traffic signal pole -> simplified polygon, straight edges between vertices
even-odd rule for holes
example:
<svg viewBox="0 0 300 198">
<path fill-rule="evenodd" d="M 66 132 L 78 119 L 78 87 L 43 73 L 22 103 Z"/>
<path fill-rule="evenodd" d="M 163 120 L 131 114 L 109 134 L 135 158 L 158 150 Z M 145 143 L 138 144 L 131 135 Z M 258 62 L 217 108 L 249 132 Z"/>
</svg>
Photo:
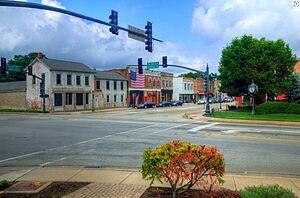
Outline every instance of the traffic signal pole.
<svg viewBox="0 0 300 198">
<path fill-rule="evenodd" d="M 97 19 L 90 17 L 74 12 L 59 8 L 36 3 L 26 2 L 14 1 L 0 0 L 0 6 L 15 7 L 21 7 L 37 9 L 42 10 L 46 10 L 60 13 L 65 14 L 83 19 L 97 23 L 108 26 L 112 27 L 112 32 L 116 33 L 118 29 L 125 31 L 138 36 L 146 38 L 146 35 L 128 29 L 114 24 Z M 153 40 L 160 42 L 164 42 L 163 41 L 152 37 L 152 41 Z"/>
</svg>

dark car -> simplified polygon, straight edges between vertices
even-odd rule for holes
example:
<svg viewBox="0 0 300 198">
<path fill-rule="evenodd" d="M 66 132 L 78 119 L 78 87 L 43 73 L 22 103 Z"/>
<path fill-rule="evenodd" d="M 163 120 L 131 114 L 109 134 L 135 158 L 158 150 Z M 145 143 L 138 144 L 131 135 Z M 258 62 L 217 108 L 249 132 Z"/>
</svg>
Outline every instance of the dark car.
<svg viewBox="0 0 300 198">
<path fill-rule="evenodd" d="M 136 107 L 139 109 L 146 108 L 152 108 L 156 105 L 154 103 L 150 102 L 144 102 L 140 104 Z"/>
<path fill-rule="evenodd" d="M 166 101 L 164 101 L 161 103 L 156 105 L 156 107 L 170 107 L 171 105 L 171 103 Z"/>
<path fill-rule="evenodd" d="M 184 103 L 180 100 L 176 100 L 171 102 L 171 106 L 182 106 L 183 104 Z"/>
</svg>

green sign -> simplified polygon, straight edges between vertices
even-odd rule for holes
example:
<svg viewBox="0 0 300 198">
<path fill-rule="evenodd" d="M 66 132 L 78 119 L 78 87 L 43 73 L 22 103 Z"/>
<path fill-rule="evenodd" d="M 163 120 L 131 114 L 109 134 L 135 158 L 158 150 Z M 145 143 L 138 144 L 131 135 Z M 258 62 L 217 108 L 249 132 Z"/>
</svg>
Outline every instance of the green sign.
<svg viewBox="0 0 300 198">
<path fill-rule="evenodd" d="M 147 69 L 159 68 L 159 62 L 148 62 L 147 65 Z"/>
<path fill-rule="evenodd" d="M 20 66 L 12 65 L 7 65 L 7 70 L 10 71 L 17 72 L 21 71 L 21 67 Z"/>
</svg>

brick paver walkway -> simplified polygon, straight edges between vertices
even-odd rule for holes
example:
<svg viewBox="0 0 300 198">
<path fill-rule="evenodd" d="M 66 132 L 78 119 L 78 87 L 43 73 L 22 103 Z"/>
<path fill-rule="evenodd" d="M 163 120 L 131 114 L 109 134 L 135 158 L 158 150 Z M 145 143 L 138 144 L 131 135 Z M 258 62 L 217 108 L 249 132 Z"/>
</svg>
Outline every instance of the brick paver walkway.
<svg viewBox="0 0 300 198">
<path fill-rule="evenodd" d="M 145 191 L 148 187 L 146 186 L 133 185 L 125 184 L 110 184 L 96 183 L 92 183 L 66 196 L 63 197 L 66 198 L 139 198 Z"/>
</svg>

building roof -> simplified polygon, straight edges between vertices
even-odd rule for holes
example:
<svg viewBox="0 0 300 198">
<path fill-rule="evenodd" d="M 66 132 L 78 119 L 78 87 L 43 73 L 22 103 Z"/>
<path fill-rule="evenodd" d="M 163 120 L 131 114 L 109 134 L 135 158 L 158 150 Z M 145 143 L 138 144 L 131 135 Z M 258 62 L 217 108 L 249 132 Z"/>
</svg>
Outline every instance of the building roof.
<svg viewBox="0 0 300 198">
<path fill-rule="evenodd" d="M 95 73 L 95 71 L 87 66 L 81 63 L 68 61 L 52 59 L 44 58 L 40 60 L 49 67 L 51 71 L 63 71 L 78 72 L 91 73 Z"/>
<path fill-rule="evenodd" d="M 95 74 L 95 79 L 113 80 L 117 80 L 126 81 L 128 80 L 120 74 L 116 72 L 99 71 L 98 71 Z"/>
<path fill-rule="evenodd" d="M 17 81 L 13 82 L 6 82 L 0 83 L 0 92 L 11 91 L 25 91 L 26 87 L 26 81 Z"/>
</svg>

